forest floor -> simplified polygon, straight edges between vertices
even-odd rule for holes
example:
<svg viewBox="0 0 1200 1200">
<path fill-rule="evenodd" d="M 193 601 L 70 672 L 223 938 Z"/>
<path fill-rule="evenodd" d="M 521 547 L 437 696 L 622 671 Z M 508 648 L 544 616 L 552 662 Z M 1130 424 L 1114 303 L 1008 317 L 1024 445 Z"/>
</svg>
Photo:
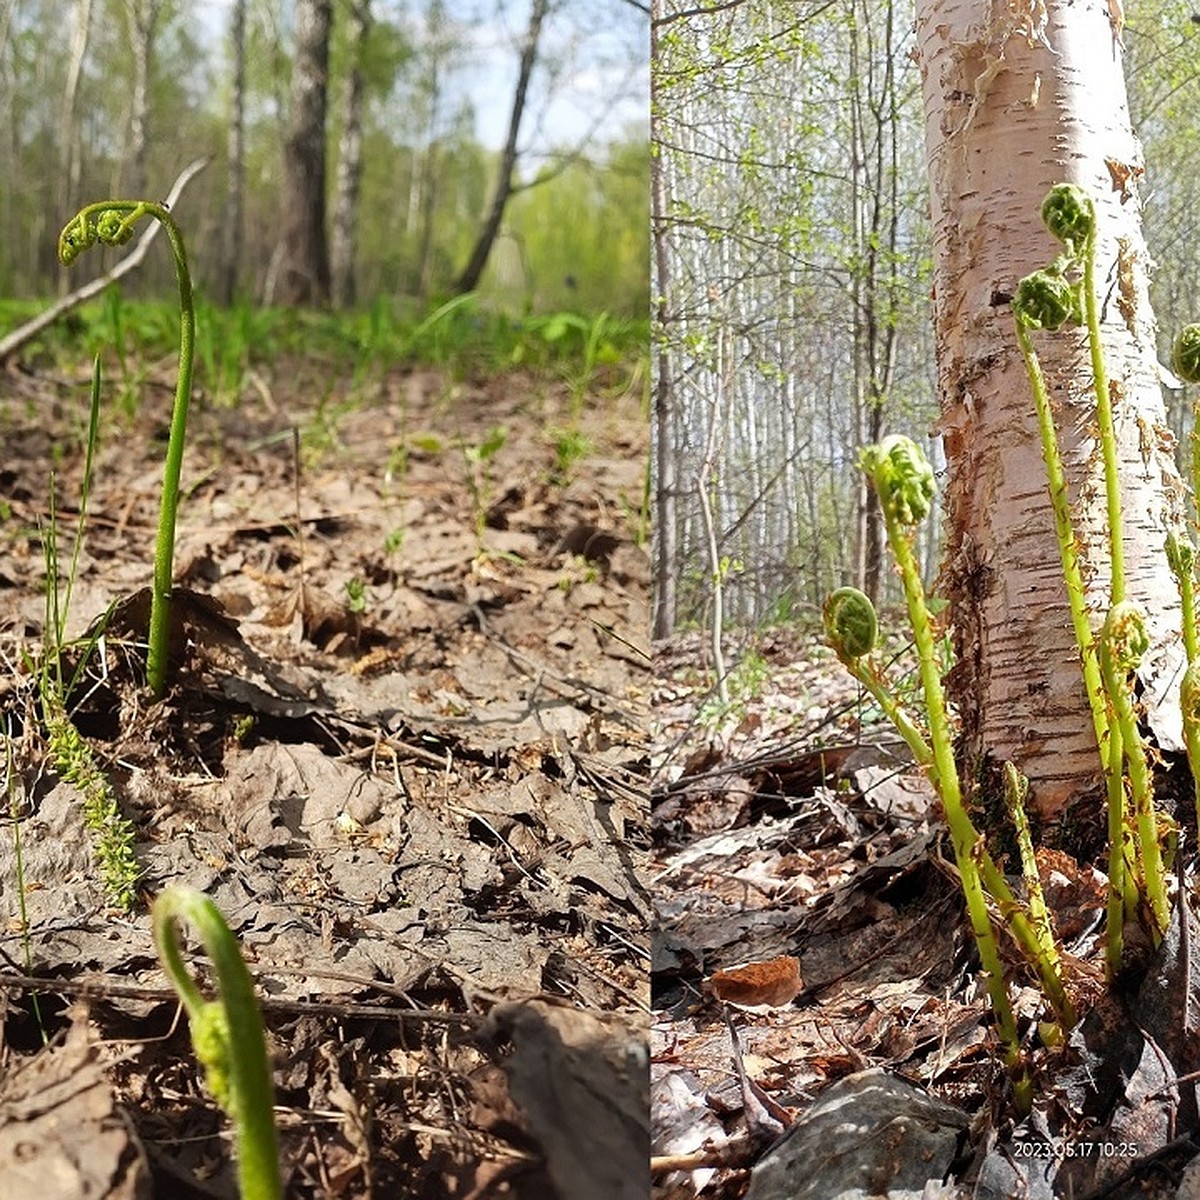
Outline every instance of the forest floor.
<svg viewBox="0 0 1200 1200">
<path fill-rule="evenodd" d="M 648 844 L 648 567 L 642 514 L 648 437 L 641 390 L 598 375 L 585 395 L 544 371 L 457 378 L 450 371 L 399 366 L 354 383 L 332 362 L 300 355 L 253 373 L 236 403 L 194 402 L 178 531 L 172 682 L 162 703 L 147 700 L 140 648 L 174 375 L 170 360 L 144 367 L 135 411 L 107 401 L 60 659 L 80 677 L 67 699 L 73 721 L 133 826 L 141 880 L 133 913 L 117 912 L 101 885 L 78 791 L 58 775 L 48 749 L 38 681 L 48 654 L 45 543 L 56 528 L 61 596 L 70 572 L 87 430 L 87 379 L 62 369 L 0 369 L 0 709 L 7 752 L 0 845 L 0 1196 L 77 1200 L 78 1196 L 220 1198 L 236 1195 L 227 1124 L 200 1081 L 184 1021 L 155 958 L 147 904 L 163 887 L 180 883 L 209 893 L 236 933 L 260 992 L 273 1067 L 288 1197 L 623 1197 L 644 1194 L 648 1139 L 645 1059 L 649 906 L 641 875 Z M 115 605 L 101 639 L 95 623 Z"/>
<path fill-rule="evenodd" d="M 772 1200 L 877 1194 L 862 1181 L 903 1168 L 910 1178 L 887 1194 L 920 1197 L 1200 1196 L 1195 1128 L 1199 1022 L 1187 997 L 1200 983 L 1198 924 L 1191 912 L 1181 935 L 1178 910 L 1160 951 L 1143 955 L 1111 994 L 1103 987 L 1104 876 L 1059 849 L 1038 849 L 1038 864 L 1082 1023 L 1057 1050 L 1040 1041 L 1036 1019 L 1047 1013 L 1011 950 L 1006 965 L 1032 1071 L 1033 1113 L 1022 1121 L 1001 1059 L 939 804 L 896 736 L 809 625 L 763 633 L 735 670 L 728 708 L 708 693 L 705 644 L 694 634 L 656 646 L 651 885 L 657 912 L 654 952 L 651 1090 L 655 1199 Z M 926 1104 L 932 1116 L 921 1136 L 941 1124 L 942 1157 L 925 1153 L 913 1113 Z M 889 1117 L 872 1116 L 868 1107 L 889 1091 L 902 1098 Z M 898 646 L 895 670 L 911 689 L 911 651 Z"/>
</svg>

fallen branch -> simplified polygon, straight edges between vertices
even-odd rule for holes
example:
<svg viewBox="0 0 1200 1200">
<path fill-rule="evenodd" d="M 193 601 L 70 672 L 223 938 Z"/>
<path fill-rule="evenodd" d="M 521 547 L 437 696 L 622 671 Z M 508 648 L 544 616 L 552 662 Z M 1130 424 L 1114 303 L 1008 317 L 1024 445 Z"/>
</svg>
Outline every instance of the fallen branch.
<svg viewBox="0 0 1200 1200">
<path fill-rule="evenodd" d="M 110 284 L 130 273 L 141 265 L 159 231 L 159 224 L 155 222 L 150 224 L 131 252 L 105 273 L 65 296 L 40 314 L 0 339 L 0 363 L 4 362 L 15 352 L 69 311 L 100 293 Z M 187 183 L 207 165 L 210 159 L 202 158 L 192 162 L 180 173 L 163 205 L 169 209 L 176 204 Z"/>
</svg>

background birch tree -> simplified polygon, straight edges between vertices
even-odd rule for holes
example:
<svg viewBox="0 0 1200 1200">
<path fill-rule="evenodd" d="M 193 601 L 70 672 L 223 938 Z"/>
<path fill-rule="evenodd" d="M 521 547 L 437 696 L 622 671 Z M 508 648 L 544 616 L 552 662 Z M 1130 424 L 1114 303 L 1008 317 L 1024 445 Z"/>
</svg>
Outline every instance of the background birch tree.
<svg viewBox="0 0 1200 1200">
<path fill-rule="evenodd" d="M 284 181 L 278 297 L 283 303 L 323 306 L 330 301 L 330 269 L 326 225 L 326 118 L 332 9 L 331 0 L 297 0 L 295 45 L 288 134 L 284 149 Z"/>
<path fill-rule="evenodd" d="M 711 586 L 709 539 L 692 482 L 706 457 L 709 413 L 721 412 L 723 427 L 709 471 L 718 557 L 729 564 L 724 576 L 728 620 L 744 627 L 820 606 L 828 590 L 844 582 L 879 580 L 880 542 L 869 516 L 868 497 L 851 468 L 858 446 L 890 424 L 917 425 L 933 410 L 926 312 L 928 289 L 917 77 L 905 64 L 909 37 L 889 5 L 865 2 L 833 10 L 818 4 L 744 4 L 703 12 L 665 2 L 654 18 L 653 105 L 657 211 L 655 217 L 658 380 L 655 392 L 660 549 L 674 538 L 677 621 L 708 620 Z M 724 403 L 713 407 L 716 390 L 728 389 Z"/>
<path fill-rule="evenodd" d="M 369 0 L 351 0 L 346 9 L 349 27 L 346 52 L 348 59 L 341 98 L 341 131 L 339 137 L 334 200 L 331 217 L 331 279 L 334 302 L 341 307 L 351 306 L 355 298 L 355 255 L 357 240 L 358 208 L 362 170 L 364 62 L 372 19 Z"/>
<path fill-rule="evenodd" d="M 79 198 L 133 187 L 136 42 L 144 44 L 145 189 L 162 197 L 185 165 L 199 156 L 211 161 L 183 198 L 194 278 L 202 298 L 251 305 L 282 297 L 279 253 L 291 85 L 297 58 L 297 0 L 233 0 L 217 5 L 183 5 L 158 0 L 0 0 L 0 210 L 12 235 L 0 245 L 0 300 L 43 297 L 60 286 L 54 239 Z M 357 306 L 394 298 L 405 308 L 451 292 L 486 216 L 499 167 L 513 79 L 532 0 L 375 4 L 361 68 L 361 170 L 353 265 Z M 644 318 L 648 308 L 648 158 L 645 113 L 645 16 L 622 0 L 563 0 L 551 6 L 526 102 L 519 152 L 493 255 L 478 280 L 479 297 L 513 312 L 588 308 Z M 320 140 L 329 159 L 323 192 L 331 238 L 343 136 L 355 0 L 332 2 L 327 114 Z M 175 286 L 170 265 L 154 256 L 121 286 L 124 296 L 161 295 Z M 135 36 L 133 23 L 153 15 L 151 43 Z"/>
</svg>

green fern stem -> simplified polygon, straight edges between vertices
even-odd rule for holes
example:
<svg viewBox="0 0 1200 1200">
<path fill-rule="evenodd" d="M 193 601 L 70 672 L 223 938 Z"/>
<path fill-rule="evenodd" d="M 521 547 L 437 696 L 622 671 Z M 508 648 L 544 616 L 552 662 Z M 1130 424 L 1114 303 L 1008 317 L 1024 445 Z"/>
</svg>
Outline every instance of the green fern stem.
<svg viewBox="0 0 1200 1200">
<path fill-rule="evenodd" d="M 68 266 L 96 241 L 117 247 L 131 240 L 136 223 L 145 215 L 154 218 L 165 228 L 175 259 L 180 305 L 180 352 L 178 378 L 167 449 L 155 554 L 148 641 L 147 680 L 154 697 L 161 697 L 165 692 L 169 655 L 173 562 L 181 474 L 192 380 L 195 337 L 195 319 L 191 280 L 181 231 L 165 207 L 157 202 L 107 200 L 84 207 L 63 229 L 58 246 L 60 260 Z"/>
<path fill-rule="evenodd" d="M 1167 535 L 1165 550 L 1169 566 L 1176 581 L 1180 595 L 1182 623 L 1182 635 L 1186 659 L 1189 665 L 1196 661 L 1198 656 L 1198 646 L 1195 604 L 1194 567 L 1195 551 L 1187 534 L 1173 531 Z"/>
<path fill-rule="evenodd" d="M 1115 978 L 1120 968 L 1124 947 L 1123 933 L 1126 919 L 1133 914 L 1132 878 L 1133 848 L 1128 835 L 1127 806 L 1124 777 L 1124 751 L 1120 726 L 1113 723 L 1106 746 L 1102 746 L 1101 757 L 1106 781 L 1108 852 L 1108 890 L 1106 912 L 1106 972 L 1110 981 Z"/>
<path fill-rule="evenodd" d="M 1180 690 L 1180 698 L 1187 755 L 1193 779 L 1197 822 L 1200 829 L 1200 662 L 1191 662 L 1185 670 Z"/>
<path fill-rule="evenodd" d="M 936 789 L 941 792 L 933 751 L 921 730 L 891 692 L 876 663 L 868 657 L 876 644 L 877 622 L 872 604 L 864 593 L 852 588 L 843 588 L 830 595 L 823 609 L 827 635 L 841 662 L 870 693 L 908 745 L 916 762 L 927 770 Z M 1067 1029 L 1074 1025 L 1075 1015 L 1062 983 L 1057 954 L 1045 954 L 1041 936 L 1034 929 L 1022 904 L 1018 901 L 968 817 L 969 837 L 986 890 L 1027 962 L 1035 969 L 1045 994 L 1060 1023 Z"/>
<path fill-rule="evenodd" d="M 1109 729 L 1107 710 L 1097 651 L 1088 612 L 1077 543 L 1071 522 L 1069 495 L 1045 378 L 1030 336 L 1030 329 L 1019 310 L 1014 310 L 1017 337 L 1034 397 L 1063 574 L 1067 592 L 1073 630 L 1079 651 L 1084 684 L 1091 712 L 1097 744 L 1103 756 Z"/>
<path fill-rule="evenodd" d="M 154 941 L 164 968 L 188 1013 L 195 1052 L 204 1068 L 209 1089 L 228 1114 L 234 1125 L 238 1178 L 242 1200 L 281 1200 L 282 1190 L 273 1110 L 274 1094 L 260 1011 L 253 985 L 235 939 L 213 901 L 204 894 L 188 888 L 172 887 L 157 896 L 152 909 Z M 205 1001 L 182 960 L 177 926 L 180 919 L 189 922 L 200 937 L 213 964 L 220 989 L 217 1001 Z"/>
<path fill-rule="evenodd" d="M 1027 905 L 1030 925 L 1037 937 L 1044 957 L 1058 974 L 1059 968 L 1059 956 L 1044 895 L 1025 804 L 1028 793 L 1028 781 L 1012 762 L 1005 762 L 1003 770 L 1004 794 L 1016 834 L 1028 898 Z"/>
<path fill-rule="evenodd" d="M 871 654 L 877 642 L 878 628 L 874 606 L 866 595 L 855 588 L 843 587 L 830 594 L 824 606 L 823 613 L 826 635 L 840 661 L 873 698 L 908 746 L 917 764 L 931 770 L 934 764 L 933 752 L 920 729 L 890 690 Z"/>
<path fill-rule="evenodd" d="M 934 648 L 934 639 L 922 583 L 907 532 L 885 504 L 885 522 L 891 547 L 901 573 L 918 657 L 919 671 L 927 708 L 936 785 L 947 817 L 971 927 L 977 943 L 988 989 L 1010 1068 L 1019 1061 L 1019 1039 L 980 874 L 980 858 L 987 852 L 962 803 L 960 784 L 952 749 L 952 738 Z"/>
<path fill-rule="evenodd" d="M 1100 638 L 1101 669 L 1123 745 L 1125 764 L 1129 779 L 1138 845 L 1138 858 L 1154 939 L 1158 941 L 1167 928 L 1169 913 L 1161 850 L 1158 814 L 1153 804 L 1153 790 L 1145 749 L 1138 729 L 1132 701 L 1129 677 L 1147 650 L 1149 641 L 1144 616 L 1134 604 L 1127 601 L 1110 607 Z"/>
<path fill-rule="evenodd" d="M 881 502 L 888 539 L 903 582 L 927 711 L 935 782 L 945 810 L 970 923 L 977 944 L 1008 1067 L 1015 1068 L 1020 1060 L 1019 1038 L 981 877 L 979 859 L 987 852 L 963 805 L 950 728 L 938 667 L 931 621 L 909 530 L 928 514 L 933 494 L 932 472 L 919 449 L 909 439 L 893 436 L 863 452 L 859 463 L 871 477 Z"/>
<path fill-rule="evenodd" d="M 1096 414 L 1104 465 L 1107 517 L 1110 548 L 1110 603 L 1115 606 L 1125 600 L 1125 579 L 1121 507 L 1116 439 L 1111 399 L 1100 334 L 1095 278 L 1096 237 L 1094 227 L 1085 244 L 1083 253 L 1084 273 L 1083 282 L 1084 304 L 1096 404 Z"/>
</svg>

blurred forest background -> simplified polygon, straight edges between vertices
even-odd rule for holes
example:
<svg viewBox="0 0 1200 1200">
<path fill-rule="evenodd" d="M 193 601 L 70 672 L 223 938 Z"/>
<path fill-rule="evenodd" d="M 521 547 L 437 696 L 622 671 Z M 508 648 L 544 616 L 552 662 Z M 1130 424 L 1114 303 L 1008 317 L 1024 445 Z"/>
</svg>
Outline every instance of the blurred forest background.
<svg viewBox="0 0 1200 1200">
<path fill-rule="evenodd" d="M 4 0 L 0 5 L 0 216 L 0 297 L 46 297 L 70 287 L 55 254 L 58 231 L 80 205 L 111 196 L 164 198 L 181 169 L 200 156 L 211 160 L 178 203 L 198 290 L 210 302 L 363 307 L 409 298 L 417 310 L 438 298 L 471 290 L 487 306 L 518 314 L 561 310 L 643 317 L 648 309 L 648 184 L 646 11 L 629 0 L 203 0 Z M 130 296 L 172 296 L 173 270 L 169 256 L 156 253 L 123 287 Z"/>
<path fill-rule="evenodd" d="M 655 0 L 652 21 L 652 164 L 656 377 L 655 637 L 698 623 L 753 628 L 817 610 L 830 590 L 849 582 L 885 599 L 896 598 L 861 473 L 853 468 L 858 448 L 891 431 L 927 439 L 937 413 L 930 309 L 931 245 L 920 76 L 912 59 L 913 5 L 879 0 L 750 0 L 701 8 L 678 0 Z M 1146 154 L 1144 229 L 1155 260 L 1152 296 L 1161 331 L 1160 360 L 1167 361 L 1173 331 L 1200 315 L 1200 15 L 1189 0 L 1142 0 L 1129 7 L 1123 33 L 1132 117 Z M 1169 413 L 1185 455 L 1192 397 L 1182 387 L 1167 391 Z M 936 572 L 938 531 L 930 521 L 921 531 L 927 578 Z"/>
</svg>

